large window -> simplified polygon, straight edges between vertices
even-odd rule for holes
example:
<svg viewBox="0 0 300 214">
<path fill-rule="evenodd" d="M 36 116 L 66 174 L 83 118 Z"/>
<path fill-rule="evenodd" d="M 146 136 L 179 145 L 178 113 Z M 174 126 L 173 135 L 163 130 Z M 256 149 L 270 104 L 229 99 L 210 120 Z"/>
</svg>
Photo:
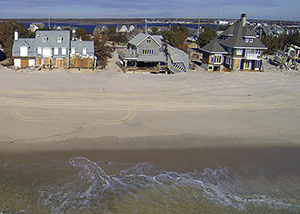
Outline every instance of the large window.
<svg viewBox="0 0 300 214">
<path fill-rule="evenodd" d="M 28 56 L 28 47 L 26 46 L 21 46 L 20 49 L 20 56 Z"/>
<path fill-rule="evenodd" d="M 153 55 L 154 54 L 154 50 L 152 49 L 143 49 L 142 52 L 143 55 Z"/>
<path fill-rule="evenodd" d="M 212 56 L 211 57 L 211 63 L 220 64 L 221 64 L 222 56 L 223 55 L 214 55 Z"/>
</svg>

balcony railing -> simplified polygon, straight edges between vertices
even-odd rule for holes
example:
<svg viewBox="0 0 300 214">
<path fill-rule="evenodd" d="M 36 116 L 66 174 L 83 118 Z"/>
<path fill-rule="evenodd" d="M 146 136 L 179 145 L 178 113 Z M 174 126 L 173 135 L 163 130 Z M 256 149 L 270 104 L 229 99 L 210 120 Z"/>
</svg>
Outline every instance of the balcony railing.
<svg viewBox="0 0 300 214">
<path fill-rule="evenodd" d="M 134 54 L 130 53 L 127 49 L 118 49 L 117 52 L 122 58 L 127 59 L 136 59 L 138 58 L 138 54 Z"/>
<path fill-rule="evenodd" d="M 249 60 L 254 59 L 252 60 L 257 59 L 261 58 L 261 55 L 260 54 L 246 53 L 245 55 L 245 59 Z"/>
</svg>

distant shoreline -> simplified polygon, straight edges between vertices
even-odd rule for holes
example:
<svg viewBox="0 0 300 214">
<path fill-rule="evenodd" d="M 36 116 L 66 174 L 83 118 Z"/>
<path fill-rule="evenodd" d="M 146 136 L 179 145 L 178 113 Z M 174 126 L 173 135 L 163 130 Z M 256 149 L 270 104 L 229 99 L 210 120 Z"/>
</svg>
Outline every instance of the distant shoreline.
<svg viewBox="0 0 300 214">
<path fill-rule="evenodd" d="M 145 19 L 146 18 L 56 18 L 50 17 L 51 24 L 52 23 L 68 23 L 91 24 L 137 24 L 144 23 Z M 298 23 L 299 25 L 299 21 L 277 20 L 272 20 L 252 19 L 248 19 L 252 22 L 262 22 L 270 24 L 277 24 L 281 23 L 283 25 L 290 25 Z M 182 21 L 191 22 L 191 24 L 197 24 L 199 19 L 195 18 L 147 18 L 148 21 L 154 21 L 158 20 L 167 21 Z M 16 18 L 15 20 L 20 23 L 25 22 L 33 22 L 31 23 L 40 22 L 45 22 L 45 23 L 49 21 L 49 18 Z M 220 20 L 221 19 L 215 18 L 216 19 L 210 18 L 200 18 L 200 23 L 203 24 L 214 24 L 214 21 Z M 3 22 L 3 20 L 10 20 L 14 18 L 10 18 L 8 19 L 0 19 L 0 22 Z M 225 20 L 230 20 L 232 21 L 236 19 L 230 19 L 222 18 Z"/>
</svg>

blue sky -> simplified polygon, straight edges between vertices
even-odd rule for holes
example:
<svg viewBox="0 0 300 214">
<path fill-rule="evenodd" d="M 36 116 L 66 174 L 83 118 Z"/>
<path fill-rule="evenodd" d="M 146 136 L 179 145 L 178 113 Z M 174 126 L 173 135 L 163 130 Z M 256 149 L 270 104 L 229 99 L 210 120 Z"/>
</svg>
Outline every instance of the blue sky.
<svg viewBox="0 0 300 214">
<path fill-rule="evenodd" d="M 146 16 L 150 18 L 166 17 L 183 18 L 196 18 L 200 15 L 200 18 L 230 18 L 239 19 L 241 13 L 245 12 L 249 19 L 276 19 L 300 21 L 300 5 L 299 0 L 210 0 L 0 0 L 0 18 L 48 18 L 49 15 L 52 18 L 130 18 L 141 18 Z"/>
</svg>

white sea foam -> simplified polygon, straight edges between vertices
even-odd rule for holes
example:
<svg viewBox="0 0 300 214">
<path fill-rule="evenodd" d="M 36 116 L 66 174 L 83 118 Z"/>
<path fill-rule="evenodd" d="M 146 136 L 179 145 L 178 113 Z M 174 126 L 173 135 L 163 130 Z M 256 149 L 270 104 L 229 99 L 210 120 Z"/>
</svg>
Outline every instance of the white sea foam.
<svg viewBox="0 0 300 214">
<path fill-rule="evenodd" d="M 113 176 L 108 176 L 99 165 L 83 157 L 70 158 L 70 164 L 79 170 L 78 176 L 64 184 L 56 185 L 50 185 L 44 189 L 44 193 L 39 201 L 54 212 L 67 210 L 72 212 L 82 208 L 86 212 L 97 209 L 103 211 L 110 212 L 115 209 L 128 209 L 135 212 L 140 209 L 149 209 L 150 213 L 154 213 L 154 208 L 162 210 L 178 208 L 183 205 L 188 206 L 194 211 L 201 210 L 203 205 L 210 206 L 212 210 L 217 208 L 221 210 L 250 212 L 254 210 L 260 210 L 265 211 L 269 208 L 280 211 L 300 211 L 300 202 L 298 198 L 285 197 L 285 194 L 274 196 L 268 194 L 268 188 L 264 188 L 264 183 L 255 184 L 261 187 L 261 191 L 255 194 L 251 193 L 251 189 L 245 188 L 245 185 L 240 177 L 233 177 L 230 170 L 226 168 L 221 168 L 214 170 L 207 168 L 202 173 L 197 171 L 188 173 L 183 173 L 160 171 L 156 171 L 151 163 L 140 163 L 131 168 L 122 170 L 117 174 Z M 272 188 L 278 188 L 277 183 Z"/>
</svg>

